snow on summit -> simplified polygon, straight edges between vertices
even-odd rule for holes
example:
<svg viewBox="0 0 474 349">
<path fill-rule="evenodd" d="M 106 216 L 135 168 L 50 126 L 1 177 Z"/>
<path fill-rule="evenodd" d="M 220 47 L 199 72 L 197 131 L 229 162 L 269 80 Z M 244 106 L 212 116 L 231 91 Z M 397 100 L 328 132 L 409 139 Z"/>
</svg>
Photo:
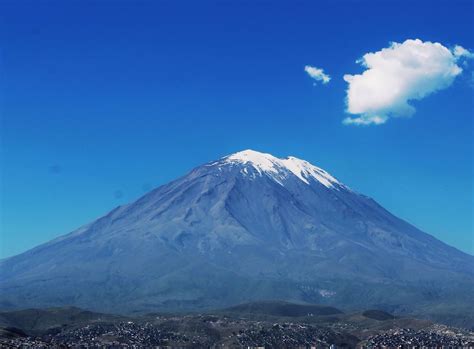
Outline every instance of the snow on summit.
<svg viewBox="0 0 474 349">
<path fill-rule="evenodd" d="M 245 164 L 250 163 L 259 173 L 264 172 L 279 172 L 276 168 L 278 164 L 279 159 L 270 154 L 266 153 L 261 153 L 256 151 L 250 150 L 246 150 L 229 155 L 224 158 L 226 162 L 235 163 L 235 162 Z"/>
<path fill-rule="evenodd" d="M 257 171 L 259 175 L 266 174 L 282 185 L 281 180 L 287 177 L 287 173 L 291 173 L 297 177 L 306 184 L 310 184 L 309 179 L 314 179 L 328 188 L 335 188 L 334 184 L 343 185 L 324 170 L 311 164 L 304 160 L 291 156 L 284 159 L 278 158 L 270 154 L 258 152 L 250 149 L 229 155 L 223 158 L 224 163 L 250 165 Z M 245 168 L 242 170 L 244 174 L 248 173 Z"/>
</svg>

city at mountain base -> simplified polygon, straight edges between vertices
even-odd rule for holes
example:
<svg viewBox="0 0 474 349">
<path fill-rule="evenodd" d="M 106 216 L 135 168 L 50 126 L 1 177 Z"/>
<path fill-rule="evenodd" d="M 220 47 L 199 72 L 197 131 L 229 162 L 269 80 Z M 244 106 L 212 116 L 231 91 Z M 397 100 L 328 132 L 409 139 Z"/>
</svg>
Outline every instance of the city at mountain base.
<svg viewBox="0 0 474 349">
<path fill-rule="evenodd" d="M 353 348 L 360 347 L 474 347 L 474 332 L 438 324 L 425 320 L 403 317 L 397 317 L 379 310 L 370 310 L 346 313 L 333 307 L 281 302 L 254 302 L 240 305 L 225 309 L 198 313 L 154 313 L 132 316 L 101 314 L 74 308 L 33 309 L 0 313 L 0 347 L 33 347 L 37 348 L 66 347 L 104 347 L 108 348 L 131 347 L 241 348 L 266 347 L 306 348 L 341 347 Z"/>
</svg>

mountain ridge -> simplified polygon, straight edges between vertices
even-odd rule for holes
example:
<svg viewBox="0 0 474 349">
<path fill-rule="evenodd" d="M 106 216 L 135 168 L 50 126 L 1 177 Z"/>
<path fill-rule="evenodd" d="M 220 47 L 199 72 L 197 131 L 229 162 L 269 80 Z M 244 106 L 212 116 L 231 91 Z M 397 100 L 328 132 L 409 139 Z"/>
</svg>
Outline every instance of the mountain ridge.
<svg viewBox="0 0 474 349">
<path fill-rule="evenodd" d="M 120 305 L 128 310 L 195 309 L 223 307 L 254 300 L 283 300 L 325 304 L 351 308 L 379 306 L 390 311 L 411 313 L 444 303 L 465 312 L 471 310 L 474 300 L 467 290 L 474 286 L 474 258 L 449 246 L 394 216 L 370 198 L 355 192 L 325 171 L 305 161 L 292 157 L 279 159 L 267 154 L 248 150 L 230 155 L 195 168 L 186 175 L 153 190 L 130 204 L 118 207 L 102 217 L 72 232 L 24 253 L 0 262 L 0 300 L 4 307 L 74 305 L 94 310 L 113 311 Z"/>
</svg>

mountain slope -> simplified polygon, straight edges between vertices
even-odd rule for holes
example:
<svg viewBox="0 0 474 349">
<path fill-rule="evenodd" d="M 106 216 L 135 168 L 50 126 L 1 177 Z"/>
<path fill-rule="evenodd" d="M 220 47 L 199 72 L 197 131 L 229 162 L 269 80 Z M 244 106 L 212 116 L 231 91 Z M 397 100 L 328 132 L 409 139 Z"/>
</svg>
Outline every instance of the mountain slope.
<svg viewBox="0 0 474 349">
<path fill-rule="evenodd" d="M 185 176 L 150 192 L 135 202 L 115 209 L 103 217 L 71 233 L 19 255 L 2 261 L 0 265 L 2 306 L 7 308 L 38 306 L 72 305 L 103 311 L 137 311 L 192 309 L 228 306 L 250 300 L 277 299 L 329 304 L 341 307 L 380 307 L 391 311 L 416 313 L 420 308 L 427 314 L 432 305 L 457 309 L 462 319 L 473 309 L 474 258 L 446 245 L 394 216 L 368 197 L 356 193 L 323 170 L 297 158 L 278 159 L 270 155 L 249 150 L 234 154 L 196 168 Z"/>
</svg>

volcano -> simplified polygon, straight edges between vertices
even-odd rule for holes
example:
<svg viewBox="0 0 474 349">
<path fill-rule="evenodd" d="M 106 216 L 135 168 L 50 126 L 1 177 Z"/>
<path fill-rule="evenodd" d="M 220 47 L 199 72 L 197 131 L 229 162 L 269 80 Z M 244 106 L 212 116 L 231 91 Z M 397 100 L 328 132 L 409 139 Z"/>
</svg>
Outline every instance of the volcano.
<svg viewBox="0 0 474 349">
<path fill-rule="evenodd" d="M 134 202 L 114 209 L 104 216 L 72 232 L 16 256 L 0 261 L 0 307 L 6 309 L 71 305 L 92 310 L 111 312 L 138 312 L 196 310 L 226 307 L 250 301 L 267 300 L 280 300 L 329 305 L 344 309 L 381 309 L 400 314 L 413 314 L 457 324 L 474 323 L 474 257 L 449 246 L 391 214 L 372 199 L 353 190 L 322 169 L 296 157 L 280 158 L 251 150 L 245 150 L 195 168 L 185 176 L 153 190 Z"/>
</svg>

